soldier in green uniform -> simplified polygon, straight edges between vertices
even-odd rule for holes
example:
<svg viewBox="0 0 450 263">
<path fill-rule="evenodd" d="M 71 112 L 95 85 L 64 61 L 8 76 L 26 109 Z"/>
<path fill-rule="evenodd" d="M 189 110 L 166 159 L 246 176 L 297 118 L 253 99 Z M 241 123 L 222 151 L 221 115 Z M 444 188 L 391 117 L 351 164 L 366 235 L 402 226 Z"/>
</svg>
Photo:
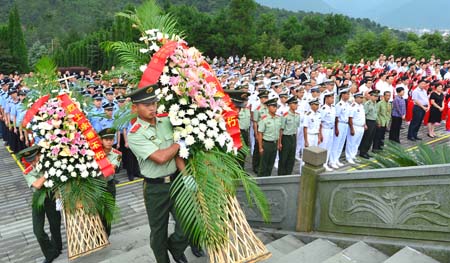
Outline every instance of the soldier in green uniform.
<svg viewBox="0 0 450 263">
<path fill-rule="evenodd" d="M 282 123 L 281 127 L 282 131 L 281 148 L 279 155 L 278 171 L 278 175 L 288 175 L 292 174 L 293 169 L 295 162 L 295 156 L 297 141 L 297 134 L 298 128 L 300 124 L 300 114 L 297 113 L 298 101 L 296 96 L 292 96 L 286 102 L 289 106 L 289 111 L 284 114 L 282 118 Z"/>
<path fill-rule="evenodd" d="M 98 134 L 102 142 L 103 149 L 109 161 L 114 168 L 117 173 L 120 168 L 122 158 L 122 154 L 118 149 L 113 148 L 114 140 L 116 134 L 116 130 L 112 128 L 108 128 L 101 130 Z M 107 181 L 107 191 L 112 195 L 115 201 L 116 194 L 116 190 L 115 175 L 112 175 L 104 179 Z M 111 230 L 111 225 L 107 223 L 105 218 L 101 218 L 106 231 L 107 235 L 110 236 Z"/>
<path fill-rule="evenodd" d="M 178 153 L 180 146 L 183 142 L 174 143 L 173 138 L 173 130 L 169 118 L 165 117 L 160 118 L 156 117 L 157 105 L 158 99 L 154 91 L 160 87 L 156 85 L 150 86 L 138 89 L 126 95 L 131 98 L 133 112 L 137 112 L 138 116 L 136 121 L 130 130 L 128 136 L 128 143 L 130 148 L 136 156 L 140 167 L 141 173 L 144 178 L 143 194 L 150 228 L 150 245 L 158 263 L 169 263 L 168 250 L 177 263 L 187 262 L 184 252 L 188 244 L 188 241 L 177 219 L 174 204 L 174 198 L 170 193 L 170 188 L 172 184 L 179 172 L 184 169 L 184 162 L 182 158 L 178 157 Z M 168 237 L 168 231 L 169 213 L 171 213 L 176 223 L 174 233 Z"/>
<path fill-rule="evenodd" d="M 366 116 L 366 124 L 367 128 L 364 133 L 361 143 L 359 147 L 360 152 L 360 156 L 368 160 L 371 156 L 368 153 L 373 141 L 375 135 L 376 127 L 376 122 L 378 114 L 377 109 L 377 102 L 379 94 L 379 90 L 373 90 L 369 92 L 370 100 L 364 103 L 364 108 Z"/>
<path fill-rule="evenodd" d="M 268 90 L 261 90 L 258 95 L 261 104 L 252 112 L 251 117 L 254 132 L 255 142 L 253 154 L 252 159 L 252 165 L 253 171 L 257 174 L 259 173 L 260 159 L 259 147 L 258 136 L 258 123 L 263 115 L 265 115 L 268 113 L 267 108 L 264 103 L 268 100 L 269 92 Z"/>
<path fill-rule="evenodd" d="M 33 230 L 45 258 L 44 263 L 49 263 L 56 259 L 61 253 L 62 248 L 61 229 L 61 216 L 60 212 L 56 210 L 56 204 L 53 195 L 49 195 L 45 199 L 43 208 L 39 208 L 32 207 L 32 214 Z M 38 173 L 35 168 L 39 161 L 40 155 L 40 148 L 37 144 L 33 146 L 25 149 L 17 154 L 20 159 L 24 158 L 30 165 L 24 172 L 25 179 L 28 185 L 33 191 L 33 201 L 40 196 L 44 183 L 46 179 L 43 175 Z M 51 240 L 44 229 L 45 219 L 46 215 L 49 222 L 51 236 Z"/>
<path fill-rule="evenodd" d="M 259 151 L 261 158 L 258 176 L 261 177 L 270 176 L 276 159 L 277 151 L 281 145 L 280 132 L 281 134 L 281 117 L 276 115 L 277 107 L 277 98 L 273 98 L 264 102 L 268 109 L 268 114 L 261 116 L 261 119 L 258 125 L 258 139 Z"/>
<path fill-rule="evenodd" d="M 247 107 L 248 98 L 250 95 L 250 93 L 242 90 L 224 90 L 230 97 L 233 103 L 236 107 L 238 112 L 238 117 L 241 136 L 246 145 L 248 146 L 250 145 L 249 136 L 249 132 L 251 120 L 251 116 L 249 107 Z M 243 159 L 239 161 L 243 169 L 244 168 L 245 160 L 245 156 L 243 156 Z"/>
</svg>

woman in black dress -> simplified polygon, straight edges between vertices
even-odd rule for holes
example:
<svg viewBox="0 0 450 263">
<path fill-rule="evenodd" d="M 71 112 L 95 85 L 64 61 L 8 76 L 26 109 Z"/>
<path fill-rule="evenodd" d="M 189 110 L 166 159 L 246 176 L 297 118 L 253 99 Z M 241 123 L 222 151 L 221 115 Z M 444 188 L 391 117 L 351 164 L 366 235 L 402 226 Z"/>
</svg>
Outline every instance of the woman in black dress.
<svg viewBox="0 0 450 263">
<path fill-rule="evenodd" d="M 435 89 L 430 95 L 430 104 L 431 102 L 430 113 L 428 123 L 428 136 L 433 138 L 437 136 L 434 132 L 435 126 L 436 125 L 440 124 L 441 120 L 442 112 L 444 109 L 444 103 L 443 86 L 440 82 L 435 84 Z"/>
</svg>

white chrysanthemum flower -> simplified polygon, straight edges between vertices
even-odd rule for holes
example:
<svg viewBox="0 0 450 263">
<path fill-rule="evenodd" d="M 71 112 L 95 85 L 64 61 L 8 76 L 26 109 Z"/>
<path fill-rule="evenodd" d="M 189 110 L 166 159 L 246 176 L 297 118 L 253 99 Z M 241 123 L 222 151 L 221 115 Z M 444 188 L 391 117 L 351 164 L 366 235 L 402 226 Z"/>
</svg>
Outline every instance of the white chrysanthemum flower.
<svg viewBox="0 0 450 263">
<path fill-rule="evenodd" d="M 231 142 L 227 143 L 227 152 L 230 152 L 234 150 L 235 148 L 234 149 L 234 144 L 231 140 Z"/>
<path fill-rule="evenodd" d="M 165 110 L 165 106 L 161 104 L 158 108 L 157 111 L 158 114 L 160 114 L 164 112 Z"/>
<path fill-rule="evenodd" d="M 169 71 L 169 67 L 167 66 L 166 65 L 163 69 L 163 73 L 168 73 Z"/>
<path fill-rule="evenodd" d="M 175 131 L 173 134 L 173 138 L 175 142 L 178 142 L 181 138 L 181 133 L 179 131 Z"/>
<path fill-rule="evenodd" d="M 147 70 L 147 65 L 141 65 L 139 68 L 139 69 L 141 72 L 145 72 L 146 68 Z"/>
<path fill-rule="evenodd" d="M 98 169 L 98 165 L 96 161 L 93 161 L 91 164 L 92 168 L 94 169 Z"/>
<path fill-rule="evenodd" d="M 191 134 L 193 130 L 193 126 L 188 124 L 188 126 L 187 124 L 185 128 L 188 134 Z"/>
<path fill-rule="evenodd" d="M 47 160 L 44 164 L 45 169 L 46 168 L 49 168 L 50 166 L 50 162 Z"/>
<path fill-rule="evenodd" d="M 68 165 L 70 166 L 67 166 L 67 170 L 69 173 L 74 171 L 74 167 L 72 165 Z"/>
<path fill-rule="evenodd" d="M 62 160 L 62 164 L 67 164 L 68 162 L 69 161 L 65 158 L 63 159 Z"/>
<path fill-rule="evenodd" d="M 207 130 L 207 126 L 203 123 L 200 123 L 202 124 L 198 124 L 200 125 L 198 126 L 201 131 L 204 132 Z"/>
<path fill-rule="evenodd" d="M 160 47 L 154 42 L 153 43 L 149 48 L 151 50 L 156 52 L 159 51 Z"/>
<path fill-rule="evenodd" d="M 188 134 L 186 129 L 182 129 L 180 132 L 180 136 L 183 138 L 185 138 Z"/>
<path fill-rule="evenodd" d="M 172 74 L 175 75 L 179 75 L 179 73 L 177 69 L 178 68 L 172 68 L 171 71 Z"/>
<path fill-rule="evenodd" d="M 74 178 L 77 177 L 77 173 L 74 171 L 75 172 L 71 172 L 70 175 L 70 176 Z"/>
<path fill-rule="evenodd" d="M 194 115 L 195 113 L 196 112 L 192 109 L 188 109 L 187 112 L 188 115 Z"/>
<path fill-rule="evenodd" d="M 182 122 L 184 125 L 189 125 L 191 122 L 192 121 L 188 118 L 184 118 Z"/>
<path fill-rule="evenodd" d="M 219 124 L 220 129 L 222 130 L 226 130 L 226 125 L 225 121 L 220 121 Z"/>
<path fill-rule="evenodd" d="M 185 116 L 186 112 L 184 110 L 180 110 L 178 113 L 178 117 L 183 118 Z"/>
<path fill-rule="evenodd" d="M 50 176 L 54 176 L 56 173 L 56 169 L 52 167 L 53 168 L 50 168 L 48 173 L 49 173 Z"/>
<path fill-rule="evenodd" d="M 160 32 L 156 32 L 156 36 L 158 40 L 163 38 L 164 36 L 164 34 Z"/>
<path fill-rule="evenodd" d="M 192 131 L 192 133 L 197 134 L 201 133 L 200 132 L 200 129 L 198 127 L 194 127 Z"/>
<path fill-rule="evenodd" d="M 214 119 L 209 120 L 207 121 L 207 125 L 212 128 L 215 128 L 217 125 L 217 121 Z"/>
<path fill-rule="evenodd" d="M 198 119 L 197 118 L 193 118 L 191 121 L 191 124 L 194 126 L 198 126 L 200 123 Z"/>
<path fill-rule="evenodd" d="M 207 110 L 206 113 L 209 117 L 210 118 L 212 119 L 214 116 L 215 115 L 213 111 L 209 110 Z"/>
<path fill-rule="evenodd" d="M 74 158 L 70 158 L 69 161 L 70 162 L 72 163 L 76 160 Z"/>
<path fill-rule="evenodd" d="M 220 134 L 217 138 L 216 140 L 222 148 L 225 145 L 227 138 L 224 134 Z"/>
<path fill-rule="evenodd" d="M 63 174 L 60 178 L 61 182 L 66 182 L 68 179 L 68 177 L 64 175 Z"/>
<path fill-rule="evenodd" d="M 208 139 L 205 139 L 204 143 L 206 150 L 211 150 L 214 146 L 214 141 L 210 138 L 206 138 Z"/>
<path fill-rule="evenodd" d="M 47 180 L 44 182 L 44 186 L 47 188 L 52 188 L 54 186 L 54 182 L 51 180 Z"/>
<path fill-rule="evenodd" d="M 61 166 L 61 161 L 57 160 L 59 161 L 54 162 L 53 166 L 57 168 L 60 168 Z"/>
<path fill-rule="evenodd" d="M 208 118 L 206 114 L 202 113 L 201 113 L 199 114 L 198 114 L 197 118 L 201 121 L 203 121 L 207 119 Z"/>
<path fill-rule="evenodd" d="M 40 163 L 36 165 L 36 170 L 38 171 L 42 170 L 42 163 L 41 165 Z"/>
<path fill-rule="evenodd" d="M 192 135 L 188 135 L 185 140 L 186 145 L 189 146 L 195 143 L 195 139 Z"/>
<path fill-rule="evenodd" d="M 56 173 L 56 177 L 60 177 L 63 173 L 62 170 L 57 170 Z"/>
<path fill-rule="evenodd" d="M 205 139 L 205 134 L 201 132 L 200 131 L 197 135 L 197 137 L 200 141 L 204 141 Z"/>
<path fill-rule="evenodd" d="M 141 51 L 139 52 L 144 54 L 149 52 L 149 49 L 140 48 L 142 49 L 138 50 Z"/>
<path fill-rule="evenodd" d="M 83 178 L 87 178 L 89 176 L 89 172 L 85 170 L 81 172 L 80 176 Z"/>
<path fill-rule="evenodd" d="M 185 147 L 183 147 L 179 149 L 179 156 L 184 159 L 187 159 L 189 156 L 189 150 Z"/>
<path fill-rule="evenodd" d="M 165 74 L 162 74 L 160 77 L 160 83 L 164 86 L 168 85 L 170 82 L 170 76 Z M 164 92 L 162 93 L 166 93 L 168 92 Z"/>
<path fill-rule="evenodd" d="M 187 105 L 188 102 L 186 98 L 180 98 L 179 102 L 181 106 L 182 105 Z"/>
<path fill-rule="evenodd" d="M 141 37 L 139 39 L 140 41 L 144 41 L 148 40 L 148 37 L 146 36 Z"/>
<path fill-rule="evenodd" d="M 166 96 L 165 99 L 167 101 L 169 101 L 173 99 L 173 94 L 170 94 Z"/>
<path fill-rule="evenodd" d="M 174 104 L 170 106 L 169 111 L 172 112 L 178 112 L 180 108 L 181 107 L 177 104 Z"/>
</svg>

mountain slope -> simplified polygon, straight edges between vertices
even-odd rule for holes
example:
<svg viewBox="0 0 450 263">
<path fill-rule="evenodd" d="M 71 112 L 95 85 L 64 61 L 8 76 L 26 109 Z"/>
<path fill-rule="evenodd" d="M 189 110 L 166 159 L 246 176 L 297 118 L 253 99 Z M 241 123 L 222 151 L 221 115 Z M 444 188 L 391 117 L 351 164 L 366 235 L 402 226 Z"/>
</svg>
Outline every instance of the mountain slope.
<svg viewBox="0 0 450 263">
<path fill-rule="evenodd" d="M 322 0 L 316 0 L 312 1 L 306 0 L 257 0 L 255 1 L 261 5 L 295 11 L 300 11 L 298 10 L 309 12 L 331 13 L 335 13 L 338 11 Z"/>
</svg>

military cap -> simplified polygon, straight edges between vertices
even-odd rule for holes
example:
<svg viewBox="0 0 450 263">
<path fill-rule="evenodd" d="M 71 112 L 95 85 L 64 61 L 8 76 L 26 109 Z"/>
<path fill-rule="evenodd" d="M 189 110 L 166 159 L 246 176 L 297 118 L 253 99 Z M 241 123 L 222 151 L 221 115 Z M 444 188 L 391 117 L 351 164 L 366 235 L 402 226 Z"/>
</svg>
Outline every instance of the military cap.
<svg viewBox="0 0 450 263">
<path fill-rule="evenodd" d="M 291 82 L 295 79 L 292 77 L 288 77 L 290 78 L 287 78 L 283 81 L 286 82 Z"/>
<path fill-rule="evenodd" d="M 258 95 L 259 98 L 268 98 L 269 94 L 269 91 L 267 90 L 261 90 Z"/>
<path fill-rule="evenodd" d="M 279 95 L 279 97 L 288 97 L 289 96 L 288 91 L 287 89 L 283 89 L 283 90 Z"/>
<path fill-rule="evenodd" d="M 22 90 L 19 90 L 18 93 L 19 96 L 26 96 L 26 92 Z"/>
<path fill-rule="evenodd" d="M 122 95 L 120 95 L 115 98 L 118 102 L 125 102 L 126 98 Z"/>
<path fill-rule="evenodd" d="M 95 80 L 101 80 L 101 77 L 100 76 L 96 76 L 92 79 Z"/>
<path fill-rule="evenodd" d="M 110 87 L 111 88 L 106 88 L 104 91 L 105 94 L 114 94 L 114 88 Z"/>
<path fill-rule="evenodd" d="M 33 146 L 26 148 L 19 152 L 18 155 L 19 158 L 24 158 L 26 162 L 30 163 L 31 162 L 33 161 L 35 157 L 39 152 L 41 148 L 39 145 L 35 144 Z"/>
<path fill-rule="evenodd" d="M 89 97 L 90 96 L 90 92 L 86 90 L 82 90 L 80 93 L 81 95 L 85 97 Z"/>
<path fill-rule="evenodd" d="M 160 87 L 156 84 L 152 84 L 154 85 L 146 86 L 148 87 L 139 88 L 132 92 L 125 95 L 125 97 L 127 97 L 131 98 L 132 103 L 152 103 L 158 101 L 158 100 L 157 96 L 155 92 Z"/>
<path fill-rule="evenodd" d="M 339 94 L 341 94 L 348 93 L 350 90 L 350 88 L 346 87 L 347 88 L 343 88 L 339 90 Z"/>
<path fill-rule="evenodd" d="M 325 97 L 329 97 L 334 95 L 334 92 L 330 91 L 328 91 L 328 90 L 324 92 L 323 95 Z"/>
<path fill-rule="evenodd" d="M 91 97 L 95 100 L 102 100 L 103 98 L 104 97 L 100 94 L 95 94 Z"/>
<path fill-rule="evenodd" d="M 272 82 L 272 86 L 277 87 L 279 87 L 281 84 L 281 82 Z"/>
<path fill-rule="evenodd" d="M 8 92 L 8 95 L 10 95 L 14 93 L 17 93 L 19 91 L 15 88 L 10 88 Z"/>
<path fill-rule="evenodd" d="M 250 96 L 250 93 L 242 90 L 224 90 L 224 92 L 228 94 L 235 105 L 237 107 L 241 108 L 245 107 L 245 102 L 248 101 L 248 97 Z"/>
<path fill-rule="evenodd" d="M 309 99 L 309 104 L 312 105 L 320 105 L 319 99 L 318 98 L 314 98 L 310 100 Z"/>
<path fill-rule="evenodd" d="M 106 103 L 102 106 L 104 110 L 113 110 L 114 106 L 114 103 Z"/>
<path fill-rule="evenodd" d="M 362 92 L 357 92 L 359 93 L 356 93 L 353 95 L 355 99 L 356 98 L 363 97 L 364 96 Z"/>
<path fill-rule="evenodd" d="M 94 84 L 88 84 L 86 88 L 88 89 L 93 88 L 91 89 L 96 89 L 97 86 Z"/>
<path fill-rule="evenodd" d="M 327 85 L 328 84 L 334 84 L 333 80 L 329 79 L 325 79 L 323 82 L 323 84 Z"/>
<path fill-rule="evenodd" d="M 306 85 L 310 85 L 311 83 L 311 81 L 310 80 L 306 80 L 301 84 Z"/>
<path fill-rule="evenodd" d="M 298 98 L 297 100 L 296 96 L 291 96 L 286 102 L 287 104 L 298 103 Z"/>
<path fill-rule="evenodd" d="M 268 100 L 264 103 L 266 106 L 277 106 L 278 104 L 277 105 L 278 100 L 277 98 L 273 98 Z"/>
<path fill-rule="evenodd" d="M 369 94 L 374 96 L 378 96 L 379 94 L 379 90 L 372 90 L 368 92 L 370 93 Z"/>
<path fill-rule="evenodd" d="M 97 87 L 96 85 L 95 91 L 99 92 L 103 92 L 103 86 L 102 85 L 98 85 Z"/>
<path fill-rule="evenodd" d="M 108 139 L 106 138 L 112 139 L 114 138 L 116 133 L 116 129 L 112 128 L 107 128 L 102 130 L 98 133 L 98 134 L 101 139 Z"/>
<path fill-rule="evenodd" d="M 313 92 L 319 92 L 320 91 L 318 86 L 315 86 L 311 88 L 310 91 Z"/>
</svg>

